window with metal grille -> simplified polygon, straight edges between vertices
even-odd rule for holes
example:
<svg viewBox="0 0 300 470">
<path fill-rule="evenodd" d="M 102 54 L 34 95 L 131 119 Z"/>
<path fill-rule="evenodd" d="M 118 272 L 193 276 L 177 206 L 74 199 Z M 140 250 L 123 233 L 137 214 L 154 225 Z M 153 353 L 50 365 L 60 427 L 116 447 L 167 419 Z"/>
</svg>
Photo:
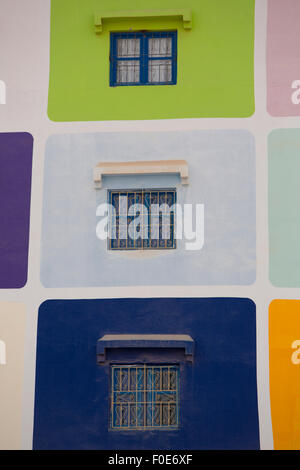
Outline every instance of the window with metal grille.
<svg viewBox="0 0 300 470">
<path fill-rule="evenodd" d="M 110 60 L 111 64 L 110 73 L 110 86 L 147 85 L 172 85 L 176 84 L 177 78 L 177 31 L 162 31 L 160 32 L 139 32 L 117 33 L 111 33 L 111 45 Z"/>
<path fill-rule="evenodd" d="M 112 208 L 110 216 L 110 221 L 109 250 L 145 250 L 176 249 L 175 228 L 175 217 L 176 189 L 142 189 L 140 190 L 113 190 L 109 191 L 109 202 Z"/>
<path fill-rule="evenodd" d="M 179 367 L 174 365 L 150 365 L 117 365 L 111 366 L 112 385 L 111 400 L 111 429 L 124 430 L 167 429 L 174 429 L 178 428 L 179 420 Z"/>
</svg>

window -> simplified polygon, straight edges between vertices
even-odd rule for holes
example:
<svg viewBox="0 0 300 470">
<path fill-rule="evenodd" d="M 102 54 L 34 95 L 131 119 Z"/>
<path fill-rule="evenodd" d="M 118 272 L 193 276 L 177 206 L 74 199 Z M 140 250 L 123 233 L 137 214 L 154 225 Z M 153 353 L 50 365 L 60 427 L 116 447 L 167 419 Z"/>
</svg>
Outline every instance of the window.
<svg viewBox="0 0 300 470">
<path fill-rule="evenodd" d="M 109 191 L 109 201 L 111 209 L 110 222 L 109 250 L 141 250 L 176 249 L 175 228 L 175 217 L 176 189 L 142 189 L 140 190 L 125 190 L 117 191 L 113 190 Z"/>
<path fill-rule="evenodd" d="M 138 85 L 172 85 L 176 84 L 177 78 L 177 31 L 162 32 L 140 32 L 118 33 L 111 33 L 111 49 L 110 62 L 111 60 L 110 83 L 111 86 Z"/>
<path fill-rule="evenodd" d="M 111 402 L 111 428 L 119 430 L 170 429 L 174 429 L 178 428 L 179 416 L 179 367 L 172 365 L 143 365 L 115 365 L 111 366 L 112 385 Z"/>
<path fill-rule="evenodd" d="M 177 430 L 179 426 L 179 394 L 187 388 L 183 378 L 184 374 L 180 374 L 188 364 L 192 364 L 194 360 L 195 342 L 191 336 L 184 334 L 106 334 L 97 340 L 97 363 L 108 368 L 106 376 L 110 373 L 109 420 L 111 429 L 120 431 L 125 430 Z"/>
</svg>

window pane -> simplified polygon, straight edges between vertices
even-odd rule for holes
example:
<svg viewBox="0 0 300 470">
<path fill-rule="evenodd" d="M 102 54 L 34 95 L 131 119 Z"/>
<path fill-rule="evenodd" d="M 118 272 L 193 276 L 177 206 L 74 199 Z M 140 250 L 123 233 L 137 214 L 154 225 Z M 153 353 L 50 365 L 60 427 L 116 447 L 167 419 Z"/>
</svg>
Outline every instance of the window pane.
<svg viewBox="0 0 300 470">
<path fill-rule="evenodd" d="M 149 63 L 149 68 L 148 79 L 149 83 L 167 83 L 172 81 L 172 61 L 170 60 L 150 60 Z"/>
<path fill-rule="evenodd" d="M 168 57 L 172 55 L 172 39 L 170 38 L 150 38 L 149 41 L 149 57 Z"/>
<path fill-rule="evenodd" d="M 140 57 L 140 39 L 130 38 L 123 38 L 117 40 L 117 54 L 118 58 L 122 58 Z"/>
<path fill-rule="evenodd" d="M 125 61 L 118 61 L 117 64 L 117 83 L 138 83 L 140 80 L 140 62 L 137 60 L 129 60 Z"/>
</svg>

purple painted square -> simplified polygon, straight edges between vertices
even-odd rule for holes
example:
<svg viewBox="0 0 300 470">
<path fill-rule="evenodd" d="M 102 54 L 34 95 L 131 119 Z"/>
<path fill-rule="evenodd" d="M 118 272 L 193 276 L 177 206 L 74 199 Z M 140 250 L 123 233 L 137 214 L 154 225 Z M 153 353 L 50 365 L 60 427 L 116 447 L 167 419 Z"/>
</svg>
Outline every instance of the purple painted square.
<svg viewBox="0 0 300 470">
<path fill-rule="evenodd" d="M 27 281 L 28 257 L 29 233 L 30 211 L 31 184 L 32 162 L 33 137 L 28 133 L 0 133 L 0 289 L 23 288 Z"/>
</svg>

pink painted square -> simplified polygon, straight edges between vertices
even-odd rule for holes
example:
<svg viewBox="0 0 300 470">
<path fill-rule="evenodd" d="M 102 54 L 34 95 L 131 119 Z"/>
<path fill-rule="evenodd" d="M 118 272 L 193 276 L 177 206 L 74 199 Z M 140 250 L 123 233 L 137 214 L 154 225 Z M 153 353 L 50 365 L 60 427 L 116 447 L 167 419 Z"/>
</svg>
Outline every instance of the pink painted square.
<svg viewBox="0 0 300 470">
<path fill-rule="evenodd" d="M 267 48 L 267 108 L 269 113 L 273 116 L 300 116 L 300 28 L 300 0 L 268 0 L 268 7 Z"/>
</svg>

